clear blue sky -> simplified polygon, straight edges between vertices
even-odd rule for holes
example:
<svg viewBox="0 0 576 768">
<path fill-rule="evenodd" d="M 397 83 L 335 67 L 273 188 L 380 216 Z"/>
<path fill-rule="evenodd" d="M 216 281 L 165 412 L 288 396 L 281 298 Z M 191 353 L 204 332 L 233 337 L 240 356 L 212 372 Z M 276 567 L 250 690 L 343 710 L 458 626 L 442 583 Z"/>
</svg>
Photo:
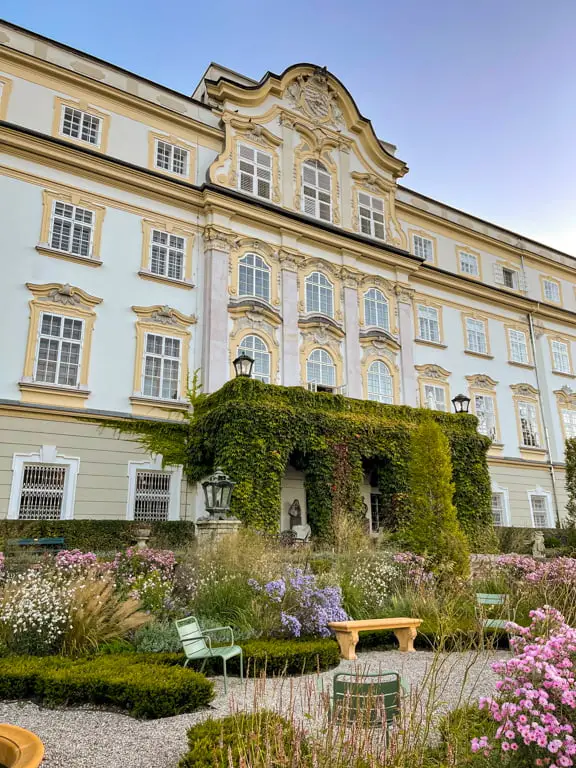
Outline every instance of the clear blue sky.
<svg viewBox="0 0 576 768">
<path fill-rule="evenodd" d="M 100 0 L 96 14 L 89 3 L 73 3 L 69 0 L 2 0 L 3 18 L 89 53 L 185 93 L 190 93 L 211 59 L 258 80 L 268 70 L 279 72 L 294 62 L 309 61 L 327 67 L 345 83 L 364 115 L 372 120 L 379 137 L 398 145 L 398 154 L 411 168 L 403 183 L 423 193 L 576 255 L 576 0 L 388 0 L 256 2 L 157 0 Z"/>
</svg>

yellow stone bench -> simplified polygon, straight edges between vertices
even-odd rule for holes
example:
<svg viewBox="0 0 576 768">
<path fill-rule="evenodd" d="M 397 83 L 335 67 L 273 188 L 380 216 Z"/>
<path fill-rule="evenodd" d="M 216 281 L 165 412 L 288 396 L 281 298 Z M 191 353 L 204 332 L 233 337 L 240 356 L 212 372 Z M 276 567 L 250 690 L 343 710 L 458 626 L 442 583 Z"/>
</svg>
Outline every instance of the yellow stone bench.
<svg viewBox="0 0 576 768">
<path fill-rule="evenodd" d="M 38 768 L 44 756 L 44 747 L 39 738 L 33 733 L 17 726 L 6 724 L 0 724 L 0 764 L 12 768 Z"/>
<path fill-rule="evenodd" d="M 359 639 L 359 632 L 364 631 L 392 630 L 399 642 L 399 650 L 403 652 L 414 652 L 413 640 L 417 635 L 417 628 L 423 623 L 421 619 L 402 617 L 391 618 L 360 620 L 352 620 L 340 622 L 331 622 L 327 625 L 335 632 L 342 658 L 348 660 L 356 660 L 355 648 Z"/>
</svg>

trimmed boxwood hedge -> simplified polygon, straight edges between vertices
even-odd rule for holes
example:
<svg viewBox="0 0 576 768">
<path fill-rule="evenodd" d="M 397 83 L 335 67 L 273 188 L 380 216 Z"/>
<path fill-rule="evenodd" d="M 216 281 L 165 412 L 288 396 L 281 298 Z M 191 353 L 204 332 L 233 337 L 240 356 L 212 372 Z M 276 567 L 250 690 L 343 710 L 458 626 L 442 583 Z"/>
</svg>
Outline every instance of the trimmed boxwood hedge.
<svg viewBox="0 0 576 768">
<path fill-rule="evenodd" d="M 276 765 L 273 752 L 279 752 L 278 757 L 285 753 L 294 736 L 294 729 L 286 719 L 275 713 L 266 711 L 233 715 L 217 720 L 211 719 L 190 728 L 187 733 L 189 750 L 180 760 L 178 768 L 227 768 L 231 765 L 236 767 L 240 762 L 240 758 L 262 756 L 269 748 L 268 758 Z M 275 750 L 276 744 L 281 749 Z"/>
<path fill-rule="evenodd" d="M 244 665 L 245 673 L 250 676 L 258 675 L 264 672 L 269 676 L 276 675 L 292 675 L 311 674 L 338 666 L 340 659 L 339 647 L 335 640 L 328 638 L 306 640 L 276 639 L 272 640 L 264 639 L 253 640 L 240 643 L 244 653 Z M 185 657 L 180 653 L 149 653 L 140 656 L 152 663 L 176 665 L 183 664 Z M 222 659 L 215 659 L 207 664 L 208 673 L 220 675 L 222 671 Z M 227 671 L 232 675 L 239 675 L 239 656 L 227 661 Z"/>
<path fill-rule="evenodd" d="M 131 521 L 119 520 L 80 520 L 63 521 L 36 521 L 0 520 L 0 549 L 4 549 L 8 539 L 52 537 L 64 537 L 66 549 L 79 549 L 83 551 L 109 552 L 127 548 L 136 542 L 135 531 L 143 525 Z M 151 529 L 151 536 L 148 543 L 150 547 L 158 548 L 177 549 L 185 547 L 194 537 L 195 524 L 190 521 L 163 521 L 149 524 Z"/>
<path fill-rule="evenodd" d="M 167 666 L 160 671 L 157 663 L 150 663 L 143 654 L 118 654 L 77 660 L 61 657 L 39 657 L 9 656 L 0 658 L 0 699 L 32 699 L 50 705 L 83 704 L 87 703 L 120 708 L 135 717 L 148 719 L 165 717 L 193 711 L 208 704 L 214 696 L 213 685 L 204 675 L 183 667 Z"/>
</svg>

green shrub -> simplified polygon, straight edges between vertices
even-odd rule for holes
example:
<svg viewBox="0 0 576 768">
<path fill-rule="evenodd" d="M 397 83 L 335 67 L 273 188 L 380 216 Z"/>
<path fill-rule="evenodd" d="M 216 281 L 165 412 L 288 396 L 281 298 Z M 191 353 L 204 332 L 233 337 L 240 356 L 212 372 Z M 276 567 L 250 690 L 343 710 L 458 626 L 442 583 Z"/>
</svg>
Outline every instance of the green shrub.
<svg viewBox="0 0 576 768">
<path fill-rule="evenodd" d="M 188 730 L 188 751 L 180 760 L 178 768 L 235 768 L 240 765 L 262 766 L 279 765 L 274 758 L 278 757 L 288 751 L 294 735 L 294 729 L 286 719 L 275 713 L 266 711 L 256 713 L 232 715 L 219 720 L 209 720 L 194 726 Z"/>
<path fill-rule="evenodd" d="M 61 657 L 0 657 L 0 699 L 33 699 L 49 705 L 80 704 L 88 703 L 97 705 L 118 707 L 135 717 L 148 719 L 171 716 L 192 711 L 209 703 L 213 697 L 213 684 L 202 675 L 188 669 L 168 665 L 159 673 L 158 664 L 149 664 L 144 656 L 137 654 L 121 654 L 116 656 L 105 655 L 77 660 Z"/>
<path fill-rule="evenodd" d="M 459 766 L 458 768 L 472 765 L 485 768 L 502 764 L 502 754 L 495 750 L 495 754 L 486 757 L 483 752 L 473 753 L 470 746 L 472 739 L 484 736 L 493 737 L 498 726 L 487 710 L 480 710 L 477 705 L 467 705 L 452 711 L 442 718 L 439 724 L 441 743 L 438 747 L 431 748 L 427 756 L 430 762 L 425 764 L 442 766 L 448 764 L 443 761 L 450 759 L 449 765 Z M 435 757 L 439 762 L 432 762 Z"/>
<path fill-rule="evenodd" d="M 143 627 L 136 632 L 133 639 L 133 644 L 136 651 L 142 653 L 177 652 L 181 650 L 182 646 L 176 627 L 174 623 L 154 622 Z"/>
</svg>

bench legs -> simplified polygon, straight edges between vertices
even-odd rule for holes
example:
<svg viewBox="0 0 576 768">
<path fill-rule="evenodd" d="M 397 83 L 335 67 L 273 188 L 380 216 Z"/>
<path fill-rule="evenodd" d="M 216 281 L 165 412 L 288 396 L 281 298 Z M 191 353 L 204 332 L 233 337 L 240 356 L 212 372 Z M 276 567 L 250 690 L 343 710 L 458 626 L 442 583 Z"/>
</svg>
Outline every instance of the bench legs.
<svg viewBox="0 0 576 768">
<path fill-rule="evenodd" d="M 399 644 L 399 650 L 402 652 L 415 652 L 413 642 L 417 635 L 417 630 L 413 627 L 409 627 L 407 628 L 402 628 L 393 630 Z"/>
<path fill-rule="evenodd" d="M 346 660 L 355 660 L 357 657 L 355 652 L 355 648 L 358 642 L 359 636 L 358 631 L 336 631 L 336 638 L 340 648 L 341 657 Z"/>
</svg>

